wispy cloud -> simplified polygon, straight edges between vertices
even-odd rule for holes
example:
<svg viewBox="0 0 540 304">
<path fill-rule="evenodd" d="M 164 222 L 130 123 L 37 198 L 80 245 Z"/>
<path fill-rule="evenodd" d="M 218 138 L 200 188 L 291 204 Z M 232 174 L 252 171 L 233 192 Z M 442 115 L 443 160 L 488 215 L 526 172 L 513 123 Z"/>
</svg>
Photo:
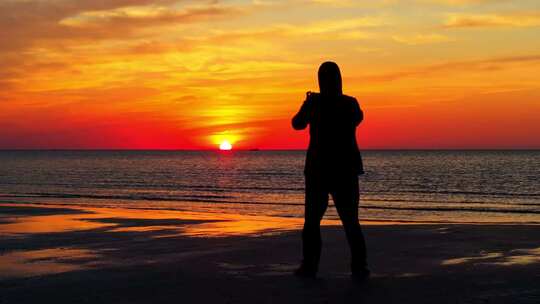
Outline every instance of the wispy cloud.
<svg viewBox="0 0 540 304">
<path fill-rule="evenodd" d="M 215 18 L 221 18 L 234 16 L 240 13 L 241 8 L 212 3 L 204 5 L 177 7 L 165 5 L 178 2 L 170 0 L 130 0 L 96 1 L 87 0 L 79 1 L 55 1 L 49 2 L 33 0 L 34 1 L 6 1 L 0 2 L 0 26 L 4 29 L 2 33 L 2 40 L 8 42 L 0 44 L 0 53 L 4 51 L 17 51 L 52 40 L 59 41 L 118 39 L 127 39 L 139 32 L 143 32 L 146 28 L 170 24 L 177 24 L 199 22 Z"/>
<path fill-rule="evenodd" d="M 420 45 L 427 44 L 440 43 L 453 41 L 455 40 L 445 35 L 437 34 L 415 34 L 413 35 L 396 35 L 392 36 L 392 39 L 397 42 L 410 45 Z"/>
<path fill-rule="evenodd" d="M 309 0 L 310 3 L 316 4 L 329 5 L 339 7 L 346 7 L 357 6 L 360 4 L 359 1 L 347 0 Z"/>
<path fill-rule="evenodd" d="M 445 5 L 452 6 L 462 6 L 480 4 L 491 4 L 508 1 L 509 0 L 417 0 L 418 3 L 428 3 Z"/>
<path fill-rule="evenodd" d="M 535 55 L 500 57 L 486 59 L 459 61 L 455 61 L 430 65 L 407 69 L 398 72 L 374 75 L 362 77 L 363 81 L 379 82 L 392 81 L 398 80 L 403 78 L 416 77 L 426 77 L 438 73 L 458 72 L 465 73 L 470 73 L 474 71 L 480 71 L 489 72 L 501 69 L 506 66 L 517 64 L 540 64 L 540 55 Z"/>
<path fill-rule="evenodd" d="M 380 17 L 366 16 L 368 17 L 364 17 L 345 19 L 337 19 L 315 22 L 307 24 L 295 25 L 297 26 L 287 25 L 282 26 L 288 33 L 293 34 L 300 35 L 323 34 L 340 32 L 364 28 L 377 27 L 385 25 L 389 23 L 387 19 Z"/>
<path fill-rule="evenodd" d="M 488 14 L 450 14 L 444 24 L 445 27 L 450 28 L 470 28 L 493 27 L 535 27 L 540 26 L 540 11 L 536 12 L 518 12 L 510 13 Z"/>
<path fill-rule="evenodd" d="M 256 28 L 236 30 L 214 30 L 206 36 L 202 38 L 194 38 L 194 40 L 219 43 L 235 41 L 263 41 L 274 40 L 278 38 L 295 39 L 300 39 L 308 40 L 312 39 L 323 40 L 361 40 L 374 38 L 376 35 L 370 31 L 374 29 L 388 25 L 389 22 L 387 18 L 376 16 L 370 16 L 368 17 L 334 19 L 312 22 L 298 23 L 278 24 Z"/>
<path fill-rule="evenodd" d="M 127 27 L 136 26 L 153 26 L 165 24 L 169 24 L 197 22 L 207 20 L 212 18 L 227 17 L 241 13 L 241 9 L 234 7 L 217 6 L 199 7 L 191 7 L 183 9 L 172 9 L 168 7 L 157 7 L 151 6 L 149 7 L 134 7 L 124 8 L 106 11 L 96 11 L 86 12 L 61 20 L 59 23 L 66 26 L 87 28 L 98 27 L 106 27 L 106 28 L 123 26 Z"/>
</svg>

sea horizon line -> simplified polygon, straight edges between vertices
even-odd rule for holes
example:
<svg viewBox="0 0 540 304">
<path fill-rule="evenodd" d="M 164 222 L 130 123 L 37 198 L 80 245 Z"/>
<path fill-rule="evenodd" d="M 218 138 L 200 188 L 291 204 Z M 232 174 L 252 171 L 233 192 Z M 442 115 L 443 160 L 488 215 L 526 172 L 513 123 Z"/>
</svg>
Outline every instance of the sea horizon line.
<svg viewBox="0 0 540 304">
<path fill-rule="evenodd" d="M 293 149 L 281 148 L 272 148 L 268 149 L 262 148 L 239 148 L 227 151 L 225 151 L 213 148 L 203 149 L 185 149 L 151 148 L 147 149 L 143 148 L 6 148 L 4 149 L 0 149 L 0 152 L 14 152 L 21 151 L 36 152 L 41 151 L 45 152 L 52 151 L 101 151 L 114 151 L 123 152 L 121 151 L 146 152 L 215 152 L 223 153 L 246 152 L 270 152 L 274 151 L 278 152 L 297 151 L 299 152 L 308 150 L 305 148 L 297 148 Z M 533 147 L 529 148 L 523 147 L 519 147 L 515 148 L 360 148 L 361 151 L 540 151 L 540 147 Z"/>
</svg>

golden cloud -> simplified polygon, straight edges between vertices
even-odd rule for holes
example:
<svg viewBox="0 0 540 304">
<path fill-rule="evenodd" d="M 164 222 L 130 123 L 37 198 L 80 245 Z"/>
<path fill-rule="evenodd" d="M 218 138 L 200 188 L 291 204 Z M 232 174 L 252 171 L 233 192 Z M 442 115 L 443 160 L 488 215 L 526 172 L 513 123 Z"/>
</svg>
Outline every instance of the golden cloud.
<svg viewBox="0 0 540 304">
<path fill-rule="evenodd" d="M 540 12 L 520 12 L 518 13 L 492 14 L 453 14 L 449 15 L 444 25 L 446 28 L 469 28 L 492 27 L 535 27 L 540 26 Z"/>
<path fill-rule="evenodd" d="M 455 40 L 445 35 L 435 34 L 416 34 L 412 35 L 396 35 L 392 36 L 392 39 L 397 42 L 410 45 L 418 45 L 438 43 L 454 41 Z"/>
</svg>

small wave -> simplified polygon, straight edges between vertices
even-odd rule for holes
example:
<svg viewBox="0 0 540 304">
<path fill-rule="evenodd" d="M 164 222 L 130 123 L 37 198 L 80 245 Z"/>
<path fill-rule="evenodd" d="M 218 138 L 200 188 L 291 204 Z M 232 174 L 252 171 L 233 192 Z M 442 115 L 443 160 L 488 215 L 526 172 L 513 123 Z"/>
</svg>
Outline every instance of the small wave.
<svg viewBox="0 0 540 304">
<path fill-rule="evenodd" d="M 159 197 L 139 195 L 102 195 L 82 194 L 60 193 L 27 193 L 23 194 L 0 194 L 0 198 L 50 198 L 67 199 L 71 198 L 78 199 L 112 200 L 153 201 L 179 202 L 190 203 L 188 202 L 205 203 L 239 204 L 241 204 L 287 206 L 302 206 L 304 203 L 280 202 L 261 202 L 234 200 L 225 200 L 219 198 L 231 198 L 233 197 L 208 196 L 185 196 L 163 197 Z"/>
<path fill-rule="evenodd" d="M 5 185 L 15 185 L 19 186 L 23 185 L 30 186 L 61 186 L 80 189 L 114 189 L 118 188 L 123 189 L 137 189 L 160 190 L 164 189 L 183 190 L 185 189 L 197 191 L 204 191 L 225 192 L 239 190 L 251 190 L 274 191 L 304 191 L 304 187 L 275 187 L 253 186 L 223 186 L 201 185 L 179 184 L 162 184 L 160 185 L 150 184 L 144 181 L 140 181 L 120 182 L 112 181 L 110 182 L 96 182 L 89 184 L 62 183 L 26 182 L 2 182 L 0 186 Z"/>
<path fill-rule="evenodd" d="M 489 208 L 472 208 L 436 207 L 400 207 L 378 206 L 361 206 L 360 209 L 372 209 L 393 210 L 416 211 L 429 211 L 452 212 L 463 212 L 500 213 L 530 214 L 540 214 L 540 210 L 511 209 Z"/>
<path fill-rule="evenodd" d="M 276 192 L 280 191 L 285 192 L 295 192 L 300 193 L 304 191 L 304 187 L 302 183 L 298 186 L 249 186 L 235 185 L 228 186 L 222 185 L 218 186 L 214 185 L 175 183 L 171 183 L 153 184 L 143 180 L 125 181 L 111 180 L 91 183 L 81 183 L 43 182 L 3 181 L 0 186 L 6 186 L 5 189 L 9 189 L 11 185 L 24 186 L 40 186 L 65 187 L 73 189 L 132 189 L 152 191 L 161 190 L 186 190 L 204 192 L 217 192 L 221 193 L 228 192 L 248 192 L 253 191 Z M 378 189 L 374 190 L 366 189 L 361 189 L 361 195 L 379 195 L 383 194 L 390 195 L 405 195 L 409 194 L 426 195 L 445 195 L 475 197 L 502 198 L 540 198 L 540 193 L 535 192 L 531 193 L 518 192 L 486 191 L 468 191 L 408 189 Z"/>
<path fill-rule="evenodd" d="M 384 190 L 372 191 L 366 190 L 361 192 L 366 194 L 373 193 L 383 193 L 388 194 L 386 193 L 397 194 L 409 193 L 432 194 L 438 194 L 461 195 L 469 195 L 488 196 L 497 197 L 495 196 L 506 197 L 540 197 L 540 193 L 520 193 L 498 192 L 491 192 L 469 191 L 462 191 L 440 190 L 409 190 L 401 189 L 396 191 L 392 190 Z"/>
<path fill-rule="evenodd" d="M 165 197 L 161 196 L 143 195 L 106 195 L 84 194 L 62 193 L 37 193 L 28 193 L 14 194 L 0 195 L 0 197 L 24 197 L 47 198 L 78 198 L 101 199 L 110 199 L 133 200 L 144 200 L 167 201 L 195 200 L 229 199 L 233 196 L 207 195 L 200 195 L 178 196 Z"/>
<path fill-rule="evenodd" d="M 243 175 L 250 176 L 295 176 L 299 175 L 298 172 L 275 172 L 263 171 L 259 172 L 255 171 L 253 172 L 244 172 L 240 173 Z"/>
<path fill-rule="evenodd" d="M 424 203 L 443 204 L 441 203 L 450 204 L 488 204 L 493 205 L 516 206 L 540 206 L 540 202 L 536 203 L 520 202 L 519 203 L 513 202 L 502 202 L 481 200 L 475 201 L 458 201 L 444 200 L 446 201 L 438 200 L 440 201 L 434 200 L 426 200 L 414 198 L 404 199 L 398 199 L 376 198 L 370 198 L 364 196 L 360 201 L 367 202 L 371 201 L 376 202 L 386 202 L 407 203 L 416 202 L 420 203 Z"/>
<path fill-rule="evenodd" d="M 303 206 L 303 203 L 287 202 L 264 202 L 233 200 L 225 200 L 232 197 L 208 196 L 186 196 L 164 197 L 158 197 L 139 195 L 100 195 L 82 194 L 60 193 L 29 193 L 25 194 L 12 194 L 0 195 L 0 197 L 11 198 L 53 198 L 66 199 L 73 198 L 78 199 L 115 200 L 152 201 L 165 201 L 170 202 L 193 203 L 231 204 L 250 205 L 294 206 Z M 501 208 L 479 207 L 429 207 L 421 206 L 417 207 L 411 206 L 404 207 L 394 206 L 377 206 L 364 204 L 359 207 L 360 209 L 375 210 L 390 210 L 413 211 L 459 212 L 497 213 L 514 214 L 540 214 L 540 210 L 532 209 L 517 209 Z"/>
</svg>

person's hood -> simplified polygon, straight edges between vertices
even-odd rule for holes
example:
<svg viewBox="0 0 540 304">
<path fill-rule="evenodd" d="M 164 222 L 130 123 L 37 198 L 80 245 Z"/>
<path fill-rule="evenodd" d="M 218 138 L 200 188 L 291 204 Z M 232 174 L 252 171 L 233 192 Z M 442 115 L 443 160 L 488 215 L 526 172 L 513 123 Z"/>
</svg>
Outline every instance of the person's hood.
<svg viewBox="0 0 540 304">
<path fill-rule="evenodd" d="M 337 64 L 333 62 L 327 61 L 322 64 L 319 68 L 318 73 L 319 86 L 321 94 L 328 95 L 342 95 L 342 81 L 341 74 L 339 68 Z"/>
</svg>

